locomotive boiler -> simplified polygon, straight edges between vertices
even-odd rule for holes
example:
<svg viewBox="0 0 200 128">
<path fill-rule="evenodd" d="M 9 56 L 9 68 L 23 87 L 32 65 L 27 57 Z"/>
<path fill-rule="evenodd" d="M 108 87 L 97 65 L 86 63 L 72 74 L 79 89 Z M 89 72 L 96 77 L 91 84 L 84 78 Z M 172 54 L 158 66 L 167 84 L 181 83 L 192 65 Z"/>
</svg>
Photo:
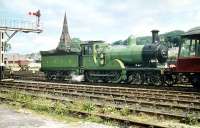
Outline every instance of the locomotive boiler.
<svg viewBox="0 0 200 128">
<path fill-rule="evenodd" d="M 147 65 L 152 61 L 158 61 L 158 63 L 165 63 L 168 57 L 168 52 L 167 47 L 164 46 L 159 43 L 159 38 L 155 39 L 153 39 L 153 43 L 152 44 L 142 45 L 137 45 L 136 42 L 135 38 L 132 36 L 131 36 L 126 40 L 124 41 L 128 43 L 123 44 L 125 45 L 114 46 L 107 49 L 106 52 L 107 53 L 109 58 L 112 59 L 117 58 L 121 60 L 127 65 L 141 64 L 143 64 L 143 66 Z M 155 30 L 153 32 L 152 30 L 153 36 L 153 37 L 158 36 L 158 32 L 159 31 Z"/>
</svg>

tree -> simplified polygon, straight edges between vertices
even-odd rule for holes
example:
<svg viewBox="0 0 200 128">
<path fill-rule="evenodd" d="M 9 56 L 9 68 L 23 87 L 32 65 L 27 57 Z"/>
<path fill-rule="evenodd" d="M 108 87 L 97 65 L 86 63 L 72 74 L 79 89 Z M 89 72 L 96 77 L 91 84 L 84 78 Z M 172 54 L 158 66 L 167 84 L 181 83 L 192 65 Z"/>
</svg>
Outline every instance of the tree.
<svg viewBox="0 0 200 128">
<path fill-rule="evenodd" d="M 178 47 L 181 41 L 181 35 L 184 34 L 184 31 L 178 30 L 174 30 L 176 31 L 172 31 L 164 34 L 165 40 L 166 42 L 170 42 L 168 44 L 169 47 Z"/>
<path fill-rule="evenodd" d="M 150 44 L 152 41 L 152 37 L 150 36 L 145 36 L 143 37 L 138 37 L 136 40 L 136 44 L 141 45 Z"/>
<path fill-rule="evenodd" d="M 72 42 L 69 44 L 71 49 L 71 51 L 75 52 L 79 52 L 81 49 L 81 45 L 80 47 L 81 43 L 83 43 L 83 41 L 82 41 L 78 38 L 72 38 Z"/>
<path fill-rule="evenodd" d="M 159 35 L 161 39 L 162 37 L 163 41 L 162 43 L 168 46 L 169 47 L 178 47 L 181 41 L 181 35 L 184 34 L 184 31 L 180 30 L 176 30 L 169 32 Z M 150 36 L 146 36 L 142 37 L 138 37 L 137 40 L 137 44 L 139 44 L 143 45 L 148 44 L 152 42 L 152 37 Z"/>
</svg>

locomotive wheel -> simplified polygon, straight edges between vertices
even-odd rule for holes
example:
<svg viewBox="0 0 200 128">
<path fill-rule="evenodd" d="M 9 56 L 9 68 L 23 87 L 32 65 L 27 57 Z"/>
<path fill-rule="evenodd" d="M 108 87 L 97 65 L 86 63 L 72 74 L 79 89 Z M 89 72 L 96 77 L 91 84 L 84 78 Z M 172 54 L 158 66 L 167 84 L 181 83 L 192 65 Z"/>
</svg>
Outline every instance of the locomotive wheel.
<svg viewBox="0 0 200 128">
<path fill-rule="evenodd" d="M 127 74 L 127 79 L 125 80 L 125 84 L 126 83 L 130 84 L 131 83 L 133 79 L 132 74 Z"/>
<path fill-rule="evenodd" d="M 164 78 L 164 83 L 168 86 L 174 86 L 172 85 L 176 83 L 176 80 L 173 79 L 172 74 L 168 74 L 170 75 L 165 75 Z"/>
<path fill-rule="evenodd" d="M 119 83 L 121 80 L 121 73 L 119 71 L 116 71 L 112 72 L 113 77 L 112 75 L 110 78 L 111 83 Z"/>
<path fill-rule="evenodd" d="M 132 76 L 132 83 L 130 84 L 134 84 L 139 85 L 143 83 L 143 81 L 142 77 L 140 73 L 134 73 L 130 76 Z"/>
<path fill-rule="evenodd" d="M 109 81 L 109 77 L 104 77 L 102 81 L 105 83 L 108 83 Z"/>
<path fill-rule="evenodd" d="M 154 77 L 153 74 L 154 73 L 146 72 L 144 75 L 144 83 L 148 85 L 153 85 L 154 83 L 154 78 L 152 77 Z"/>
<path fill-rule="evenodd" d="M 153 85 L 160 86 L 162 83 L 161 78 L 159 74 L 152 74 L 150 79 L 150 83 Z"/>
</svg>

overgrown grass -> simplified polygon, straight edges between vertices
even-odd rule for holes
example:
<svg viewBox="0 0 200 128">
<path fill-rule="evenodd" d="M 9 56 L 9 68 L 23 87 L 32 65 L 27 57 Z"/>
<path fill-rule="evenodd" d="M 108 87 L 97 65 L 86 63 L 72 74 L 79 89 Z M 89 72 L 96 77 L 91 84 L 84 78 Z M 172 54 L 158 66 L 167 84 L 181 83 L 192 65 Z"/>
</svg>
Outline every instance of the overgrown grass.
<svg viewBox="0 0 200 128">
<path fill-rule="evenodd" d="M 123 116 L 127 116 L 131 114 L 130 110 L 128 106 L 125 106 L 124 108 L 120 110 L 120 114 Z"/>
<path fill-rule="evenodd" d="M 89 101 L 85 101 L 87 102 L 83 102 L 81 105 L 82 110 L 90 113 L 95 110 L 95 104 Z"/>
<path fill-rule="evenodd" d="M 77 121 L 81 119 L 81 120 L 86 121 L 91 121 L 93 122 L 107 124 L 112 125 L 112 123 L 106 123 L 108 122 L 101 119 L 102 118 L 93 115 L 87 116 L 83 118 L 82 117 L 81 115 L 77 117 L 74 117 L 74 115 L 70 113 L 70 109 L 71 110 L 83 111 L 91 113 L 96 110 L 95 104 L 92 103 L 92 102 L 84 100 L 78 101 L 71 103 L 69 102 L 63 103 L 59 101 L 54 101 L 43 98 L 41 98 L 33 97 L 29 95 L 23 94 L 17 91 L 14 91 L 12 92 L 2 94 L 1 92 L 0 96 L 1 95 L 14 100 L 11 103 L 10 101 L 10 105 L 14 106 L 16 109 L 25 108 L 33 111 L 40 114 L 44 114 L 47 116 L 53 117 L 57 119 L 69 122 L 73 121 Z"/>
<path fill-rule="evenodd" d="M 188 114 L 186 118 L 181 121 L 182 122 L 190 125 L 194 125 L 198 124 L 198 119 L 194 116 L 192 114 Z"/>
<path fill-rule="evenodd" d="M 84 111 L 92 114 L 93 113 L 108 115 L 110 115 L 122 118 L 128 118 L 128 119 L 144 121 L 150 122 L 154 122 L 156 121 L 162 123 L 162 121 L 167 121 L 165 120 L 160 120 L 156 117 L 149 116 L 143 113 L 136 114 L 130 111 L 128 106 L 125 106 L 123 109 L 119 110 L 117 109 L 113 106 L 107 106 L 105 103 L 102 107 L 97 107 L 92 101 L 85 99 L 83 99 L 77 100 L 71 103 L 69 102 L 54 101 L 44 98 L 34 97 L 30 95 L 23 94 L 23 92 L 15 91 L 11 91 L 13 92 L 4 93 L 0 93 L 0 95 L 13 99 L 14 100 L 10 104 L 15 106 L 17 109 L 22 108 L 26 108 L 30 110 L 32 110 L 37 113 L 41 113 L 51 117 L 53 117 L 57 119 L 66 121 L 69 122 L 66 120 L 72 121 L 76 121 L 80 119 L 85 121 L 89 121 L 106 124 L 109 125 L 117 125 L 117 123 L 109 120 L 104 120 L 99 117 L 93 115 L 87 116 L 83 118 L 82 115 L 77 116 L 71 113 L 71 110 Z M 194 117 L 188 117 L 188 119 L 184 122 L 191 125 L 196 125 L 197 121 L 192 118 Z M 18 102 L 23 102 L 21 103 Z"/>
</svg>

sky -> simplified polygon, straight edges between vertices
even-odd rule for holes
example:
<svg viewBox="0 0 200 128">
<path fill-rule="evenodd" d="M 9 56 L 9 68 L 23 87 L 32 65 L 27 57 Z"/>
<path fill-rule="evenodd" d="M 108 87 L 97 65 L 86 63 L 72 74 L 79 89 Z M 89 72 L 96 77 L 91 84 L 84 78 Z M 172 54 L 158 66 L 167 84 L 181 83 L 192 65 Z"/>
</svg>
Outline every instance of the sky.
<svg viewBox="0 0 200 128">
<path fill-rule="evenodd" d="M 103 40 L 107 42 L 112 42 L 118 40 L 125 40 L 129 35 L 142 36 L 151 35 L 150 31 L 153 29 L 158 29 L 162 33 L 174 30 L 182 30 L 186 31 L 189 29 L 200 25 L 200 11 L 199 0 L 8 0 L 0 0 L 0 18 L 4 17 L 13 19 L 32 20 L 35 22 L 35 17 L 27 15 L 29 11 L 33 12 L 40 9 L 41 13 L 41 27 L 44 31 L 40 34 L 32 33 L 17 33 L 9 42 L 13 48 L 8 52 L 13 53 L 24 53 L 22 54 L 49 50 L 57 47 L 61 33 L 64 15 L 65 11 L 66 12 L 69 30 L 71 38 L 76 37 L 80 38 L 82 40 Z"/>
</svg>

